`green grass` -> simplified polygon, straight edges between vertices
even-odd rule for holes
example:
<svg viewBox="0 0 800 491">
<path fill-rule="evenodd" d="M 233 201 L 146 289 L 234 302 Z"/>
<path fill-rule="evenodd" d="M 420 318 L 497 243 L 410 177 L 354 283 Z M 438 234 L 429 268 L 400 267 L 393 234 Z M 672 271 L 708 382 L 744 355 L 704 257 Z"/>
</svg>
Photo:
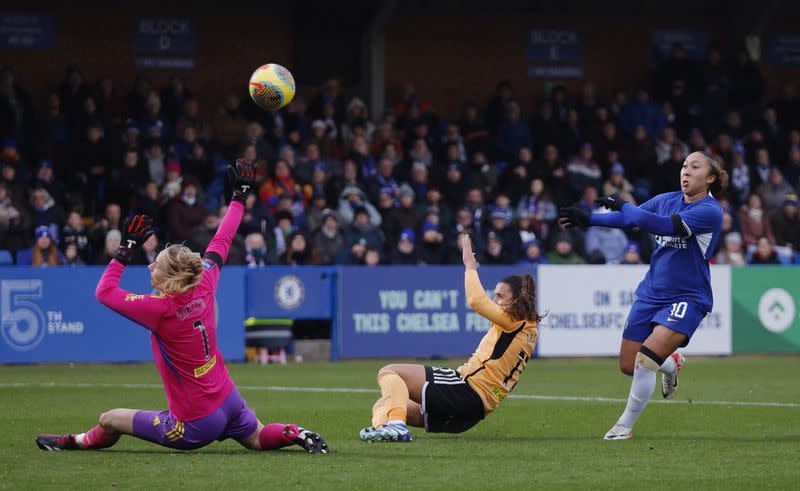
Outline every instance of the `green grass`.
<svg viewBox="0 0 800 491">
<path fill-rule="evenodd" d="M 465 434 L 455 436 L 415 432 L 416 441 L 409 444 L 366 444 L 358 440 L 357 430 L 368 423 L 376 393 L 320 393 L 261 390 L 265 386 L 375 388 L 375 375 L 382 362 L 375 361 L 259 367 L 231 364 L 232 376 L 262 421 L 297 422 L 326 436 L 333 452 L 325 456 L 307 455 L 293 448 L 267 453 L 247 451 L 230 440 L 192 452 L 178 452 L 126 437 L 111 449 L 92 452 L 44 453 L 33 442 L 37 433 L 84 431 L 93 425 L 101 412 L 113 407 L 164 408 L 165 400 L 161 388 L 83 387 L 44 386 L 36 384 L 160 384 L 153 365 L 17 366 L 0 368 L 0 432 L 5 443 L 0 448 L 0 489 L 82 488 L 195 489 L 451 489 L 612 488 L 629 489 L 668 488 L 795 488 L 800 480 L 800 407 L 764 407 L 702 404 L 706 401 L 773 402 L 800 403 L 800 356 L 705 359 L 690 358 L 676 398 L 684 403 L 650 404 L 636 428 L 632 442 L 604 442 L 600 439 L 624 408 L 621 402 L 507 399 L 493 415 Z M 616 372 L 616 360 L 537 360 L 531 362 L 514 394 L 626 398 L 630 379 Z"/>
</svg>

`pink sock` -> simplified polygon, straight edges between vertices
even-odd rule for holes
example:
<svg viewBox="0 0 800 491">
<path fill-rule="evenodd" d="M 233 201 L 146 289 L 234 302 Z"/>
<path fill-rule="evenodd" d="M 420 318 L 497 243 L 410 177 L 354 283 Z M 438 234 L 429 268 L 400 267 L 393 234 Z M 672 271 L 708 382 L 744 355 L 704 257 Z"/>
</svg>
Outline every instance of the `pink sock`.
<svg viewBox="0 0 800 491">
<path fill-rule="evenodd" d="M 273 423 L 264 426 L 259 435 L 259 440 L 262 450 L 273 450 L 289 446 L 293 444 L 292 440 L 297 437 L 299 431 L 297 426 L 292 424 L 285 424 Z"/>
<path fill-rule="evenodd" d="M 86 432 L 81 446 L 86 449 L 101 449 L 113 446 L 119 439 L 121 435 L 117 433 L 106 430 L 99 424 Z"/>
</svg>

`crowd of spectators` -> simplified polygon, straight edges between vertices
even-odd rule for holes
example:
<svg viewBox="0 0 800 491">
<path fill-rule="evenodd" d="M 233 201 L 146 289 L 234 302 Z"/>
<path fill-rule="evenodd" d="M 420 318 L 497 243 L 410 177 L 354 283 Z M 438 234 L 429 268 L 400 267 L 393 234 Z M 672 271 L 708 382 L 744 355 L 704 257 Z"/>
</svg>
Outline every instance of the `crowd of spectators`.
<svg viewBox="0 0 800 491">
<path fill-rule="evenodd" d="M 764 78 L 743 50 L 729 62 L 713 47 L 704 63 L 691 62 L 679 45 L 644 83 L 600 94 L 589 80 L 575 94 L 557 85 L 531 108 L 521 106 L 518 88 L 501 81 L 487 102 L 465 101 L 461 116 L 446 120 L 433 110 L 434 104 L 410 86 L 391 108 L 375 115 L 359 97 L 347 98 L 336 79 L 330 81 L 308 100 L 298 97 L 277 114 L 260 110 L 244 95 L 228 93 L 213 114 L 208 114 L 181 77 L 172 77 L 165 88 L 154 88 L 146 75 L 137 77 L 127 95 L 111 77 L 87 82 L 77 66 L 68 67 L 63 81 L 39 102 L 18 84 L 14 69 L 6 66 L 0 74 L 0 248 L 9 250 L 18 265 L 54 265 L 107 264 L 120 241 L 120 227 L 127 216 L 140 212 L 153 216 L 159 231 L 145 245 L 135 263 L 148 265 L 166 242 L 183 242 L 201 252 L 209 242 L 226 210 L 225 167 L 234 159 L 245 156 L 258 164 L 259 188 L 250 198 L 228 262 L 256 266 L 274 264 L 460 264 L 459 235 L 469 234 L 482 264 L 522 264 L 647 263 L 655 245 L 648 233 L 592 227 L 585 231 L 558 229 L 557 207 L 575 205 L 594 213 L 605 212 L 593 203 L 598 196 L 614 192 L 637 204 L 656 194 L 679 190 L 679 171 L 688 152 L 705 150 L 716 156 L 731 174 L 731 187 L 718 197 L 724 208 L 723 234 L 713 261 L 728 264 L 790 263 L 800 243 L 800 221 L 797 198 L 800 175 L 800 104 L 794 83 L 785 83 L 778 98 L 767 100 Z"/>
</svg>

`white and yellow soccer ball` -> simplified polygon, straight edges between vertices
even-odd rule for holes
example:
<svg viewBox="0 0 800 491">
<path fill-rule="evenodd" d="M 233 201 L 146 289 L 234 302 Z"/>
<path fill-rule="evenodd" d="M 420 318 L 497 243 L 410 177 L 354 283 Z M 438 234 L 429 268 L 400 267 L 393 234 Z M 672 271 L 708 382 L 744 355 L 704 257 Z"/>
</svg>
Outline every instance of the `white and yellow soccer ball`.
<svg viewBox="0 0 800 491">
<path fill-rule="evenodd" d="M 249 91 L 252 99 L 258 106 L 266 110 L 275 111 L 285 106 L 293 99 L 296 88 L 294 79 L 289 70 L 279 64 L 270 63 L 261 66 L 253 72 L 249 82 Z"/>
</svg>

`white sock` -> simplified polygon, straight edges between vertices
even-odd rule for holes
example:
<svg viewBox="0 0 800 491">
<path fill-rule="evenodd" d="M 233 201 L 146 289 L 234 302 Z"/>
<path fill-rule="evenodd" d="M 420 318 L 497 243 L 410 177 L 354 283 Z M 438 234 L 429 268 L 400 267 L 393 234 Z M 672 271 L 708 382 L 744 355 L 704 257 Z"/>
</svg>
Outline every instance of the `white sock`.
<svg viewBox="0 0 800 491">
<path fill-rule="evenodd" d="M 400 420 L 391 420 L 387 422 L 387 425 L 401 425 L 405 426 L 406 424 L 404 421 Z"/>
<path fill-rule="evenodd" d="M 635 367 L 628 400 L 625 410 L 619 420 L 622 424 L 628 427 L 633 427 L 639 417 L 645 408 L 653 393 L 656 383 L 656 372 L 645 367 L 637 363 Z"/>
<path fill-rule="evenodd" d="M 668 375 L 674 375 L 677 369 L 677 366 L 673 357 L 670 354 L 660 368 L 659 371 Z"/>
</svg>

